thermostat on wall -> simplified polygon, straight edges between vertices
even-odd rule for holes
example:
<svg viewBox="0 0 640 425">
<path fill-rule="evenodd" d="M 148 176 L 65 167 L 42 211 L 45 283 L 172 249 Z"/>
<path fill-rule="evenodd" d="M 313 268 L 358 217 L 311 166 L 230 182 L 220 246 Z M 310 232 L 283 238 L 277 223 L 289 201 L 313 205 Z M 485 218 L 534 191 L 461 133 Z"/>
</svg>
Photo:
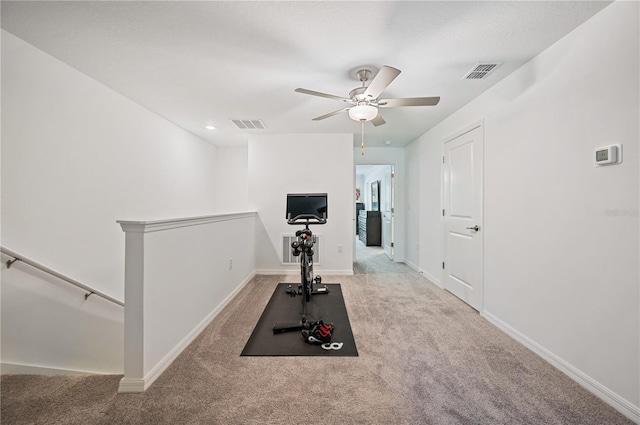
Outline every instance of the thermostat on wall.
<svg viewBox="0 0 640 425">
<path fill-rule="evenodd" d="M 596 166 L 618 164 L 622 162 L 622 148 L 621 144 L 613 144 L 605 147 L 597 148 L 595 151 L 594 163 Z"/>
</svg>

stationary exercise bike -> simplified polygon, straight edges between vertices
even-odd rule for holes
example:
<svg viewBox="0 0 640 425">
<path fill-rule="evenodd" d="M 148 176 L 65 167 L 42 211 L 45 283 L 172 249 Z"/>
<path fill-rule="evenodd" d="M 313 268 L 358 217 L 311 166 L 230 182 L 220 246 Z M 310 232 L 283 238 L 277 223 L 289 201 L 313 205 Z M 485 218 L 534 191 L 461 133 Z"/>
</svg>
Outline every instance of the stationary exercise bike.
<svg viewBox="0 0 640 425">
<path fill-rule="evenodd" d="M 330 291 L 326 286 L 314 288 L 314 285 L 320 285 L 322 280 L 320 276 L 313 276 L 313 264 L 314 246 L 316 239 L 308 225 L 322 225 L 327 223 L 327 194 L 287 194 L 287 223 L 291 225 L 303 224 L 304 228 L 295 232 L 296 240 L 291 243 L 292 255 L 300 258 L 300 283 L 297 288 L 289 286 L 286 291 L 292 297 L 301 295 L 302 310 L 300 319 L 294 322 L 286 323 L 276 323 L 273 329 L 273 333 L 279 333 L 304 329 L 310 327 L 307 318 L 307 306 L 313 295 L 326 294 Z"/>
</svg>

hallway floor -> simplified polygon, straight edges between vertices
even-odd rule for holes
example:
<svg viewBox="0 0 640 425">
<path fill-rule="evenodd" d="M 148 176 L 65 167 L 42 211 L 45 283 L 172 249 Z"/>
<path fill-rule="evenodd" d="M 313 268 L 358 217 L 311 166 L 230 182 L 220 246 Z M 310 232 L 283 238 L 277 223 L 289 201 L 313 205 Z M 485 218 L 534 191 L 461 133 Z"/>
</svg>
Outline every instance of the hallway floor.
<svg viewBox="0 0 640 425">
<path fill-rule="evenodd" d="M 359 246 L 353 276 L 331 276 L 331 281 L 341 283 L 359 357 L 240 357 L 242 350 L 278 282 L 295 282 L 295 276 L 256 276 L 173 363 L 144 394 L 117 394 L 120 376 L 56 377 L 5 375 L 1 378 L 1 424 L 223 424 L 227 425 L 270 424 L 376 425 L 425 424 L 468 425 L 472 424 L 505 425 L 529 424 L 632 425 L 630 421 L 533 353 L 480 317 L 478 313 L 407 266 L 390 261 L 382 249 Z"/>
</svg>

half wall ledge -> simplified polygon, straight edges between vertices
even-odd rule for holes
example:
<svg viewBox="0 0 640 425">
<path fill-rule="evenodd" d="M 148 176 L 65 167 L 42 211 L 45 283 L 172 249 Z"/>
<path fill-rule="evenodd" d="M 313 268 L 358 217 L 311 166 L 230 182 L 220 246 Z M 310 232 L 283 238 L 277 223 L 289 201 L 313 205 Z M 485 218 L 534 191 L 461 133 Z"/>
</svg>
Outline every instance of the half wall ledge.
<svg viewBox="0 0 640 425">
<path fill-rule="evenodd" d="M 119 385 L 119 393 L 132 393 L 145 391 L 255 275 L 255 232 L 256 212 L 241 212 L 192 217 L 146 221 L 117 220 L 125 234 L 125 290 L 124 329 L 124 376 Z"/>
<path fill-rule="evenodd" d="M 254 217 L 258 214 L 254 211 L 248 212 L 224 213 L 211 215 L 191 217 L 156 220 L 145 221 L 119 220 L 116 222 L 121 225 L 123 231 L 128 232 L 139 232 L 146 233 L 183 227 L 199 225 L 210 223 Z"/>
</svg>

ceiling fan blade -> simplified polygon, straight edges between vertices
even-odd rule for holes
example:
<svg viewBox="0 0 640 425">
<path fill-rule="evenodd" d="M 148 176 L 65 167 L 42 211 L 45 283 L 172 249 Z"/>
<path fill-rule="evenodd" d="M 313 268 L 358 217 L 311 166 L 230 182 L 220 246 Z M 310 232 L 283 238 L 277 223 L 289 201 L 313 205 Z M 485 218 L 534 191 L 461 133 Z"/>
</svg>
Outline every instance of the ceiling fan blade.
<svg viewBox="0 0 640 425">
<path fill-rule="evenodd" d="M 331 99 L 340 100 L 345 102 L 349 101 L 349 99 L 342 97 L 334 95 L 319 92 L 301 88 L 296 88 L 295 92 L 312 95 Z"/>
<path fill-rule="evenodd" d="M 377 127 L 386 123 L 381 114 L 379 112 L 376 117 L 372 120 L 371 121 L 372 124 Z"/>
<path fill-rule="evenodd" d="M 324 115 L 314 118 L 312 119 L 315 121 L 322 120 L 349 110 L 351 108 L 349 107 L 334 111 Z"/>
<path fill-rule="evenodd" d="M 377 102 L 379 107 L 391 107 L 414 106 L 433 106 L 438 104 L 440 100 L 440 97 L 420 97 L 416 98 L 409 98 L 387 99 L 383 99 Z"/>
<path fill-rule="evenodd" d="M 370 96 L 372 99 L 376 99 L 391 83 L 401 72 L 401 71 L 395 68 L 387 66 L 383 66 L 376 75 L 371 82 L 364 93 L 362 93 L 366 96 Z"/>
</svg>

